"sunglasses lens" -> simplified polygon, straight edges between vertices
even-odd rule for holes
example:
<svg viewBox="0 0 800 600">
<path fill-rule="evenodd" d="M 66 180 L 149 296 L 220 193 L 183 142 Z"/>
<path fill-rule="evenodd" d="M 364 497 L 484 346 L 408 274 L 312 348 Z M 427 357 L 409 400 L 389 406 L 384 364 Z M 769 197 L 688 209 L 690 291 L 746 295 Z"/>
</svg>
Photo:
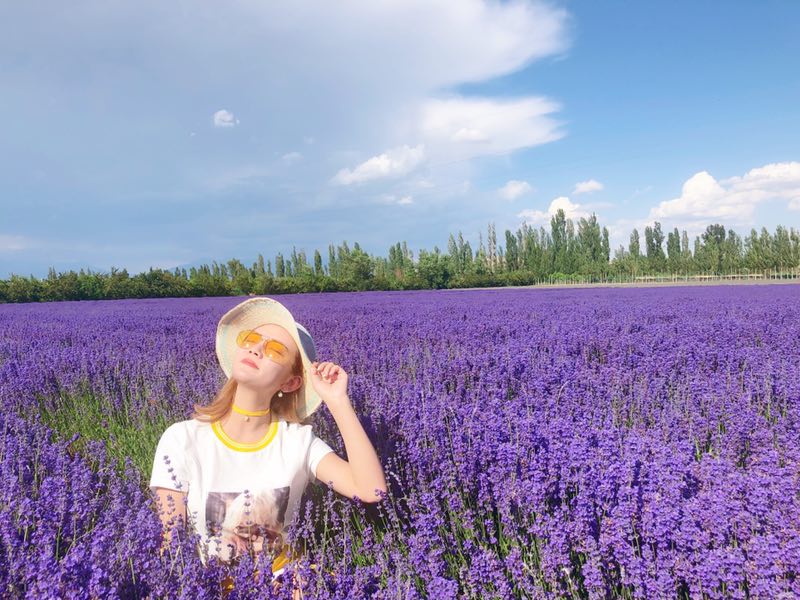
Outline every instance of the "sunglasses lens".
<svg viewBox="0 0 800 600">
<path fill-rule="evenodd" d="M 282 344 L 274 340 L 269 340 L 265 346 L 265 355 L 272 360 L 279 363 L 284 364 L 288 362 L 290 358 L 288 349 Z"/>
<path fill-rule="evenodd" d="M 237 343 L 240 347 L 247 348 L 258 343 L 261 339 L 261 336 L 257 333 L 251 330 L 243 330 L 238 334 L 237 339 Z"/>
<path fill-rule="evenodd" d="M 271 339 L 266 341 L 264 348 L 264 353 L 266 357 L 280 364 L 287 364 L 291 359 L 289 351 L 287 347 L 276 340 Z M 259 333 L 251 330 L 242 330 L 237 337 L 237 345 L 243 348 L 250 348 L 257 345 L 263 338 Z"/>
</svg>

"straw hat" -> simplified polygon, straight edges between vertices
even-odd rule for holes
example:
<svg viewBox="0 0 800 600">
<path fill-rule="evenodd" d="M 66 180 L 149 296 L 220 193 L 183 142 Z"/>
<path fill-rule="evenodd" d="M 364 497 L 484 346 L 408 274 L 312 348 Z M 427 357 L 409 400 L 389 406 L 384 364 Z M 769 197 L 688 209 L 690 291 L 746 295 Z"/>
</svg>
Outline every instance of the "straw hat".
<svg viewBox="0 0 800 600">
<path fill-rule="evenodd" d="M 275 324 L 284 328 L 294 340 L 301 354 L 303 366 L 303 383 L 297 391 L 296 403 L 295 407 L 299 418 L 303 420 L 313 413 L 320 405 L 321 399 L 311 384 L 311 379 L 308 375 L 311 369 L 311 363 L 316 360 L 316 350 L 313 339 L 305 327 L 295 321 L 292 315 L 280 302 L 268 297 L 256 296 L 238 304 L 223 315 L 218 324 L 216 334 L 216 354 L 221 367 L 227 377 L 231 377 L 233 360 L 237 346 L 236 339 L 239 332 L 244 329 L 253 329 L 265 324 Z"/>
</svg>

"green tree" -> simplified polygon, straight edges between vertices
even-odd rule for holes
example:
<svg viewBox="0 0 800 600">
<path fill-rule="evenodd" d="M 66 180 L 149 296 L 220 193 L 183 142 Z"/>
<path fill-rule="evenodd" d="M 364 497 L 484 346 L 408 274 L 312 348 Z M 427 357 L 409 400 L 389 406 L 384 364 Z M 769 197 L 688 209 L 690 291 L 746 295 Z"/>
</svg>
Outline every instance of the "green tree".
<svg viewBox="0 0 800 600">
<path fill-rule="evenodd" d="M 798 265 L 793 254 L 793 246 L 790 232 L 783 225 L 777 225 L 773 239 L 772 250 L 776 267 L 782 271 L 794 267 Z"/>
<path fill-rule="evenodd" d="M 368 254 L 363 251 L 356 242 L 353 249 L 350 251 L 345 242 L 343 246 L 344 249 L 338 259 L 340 266 L 340 278 L 350 289 L 361 290 L 371 289 L 374 265 Z"/>
<path fill-rule="evenodd" d="M 328 273 L 330 276 L 335 278 L 338 277 L 338 266 L 336 254 L 336 249 L 333 244 L 329 244 L 328 251 Z"/>
<path fill-rule="evenodd" d="M 605 251 L 603 237 L 596 215 L 593 212 L 588 219 L 581 217 L 578 224 L 578 243 L 579 261 L 578 270 L 585 274 L 592 274 L 596 275 L 603 271 L 604 265 L 607 261 Z"/>
<path fill-rule="evenodd" d="M 639 272 L 641 261 L 641 257 L 640 238 L 638 229 L 634 228 L 631 233 L 629 242 L 628 255 L 629 272 L 635 274 Z"/>
<path fill-rule="evenodd" d="M 320 276 L 324 275 L 324 273 L 321 254 L 318 249 L 315 249 L 314 254 L 314 272 L 316 276 Z"/>
<path fill-rule="evenodd" d="M 450 279 L 452 272 L 452 266 L 448 257 L 442 256 L 436 245 L 433 252 L 420 251 L 417 265 L 418 275 L 424 283 L 426 287 L 436 289 L 446 288 Z"/>
<path fill-rule="evenodd" d="M 602 242 L 601 249 L 603 265 L 603 269 L 604 273 L 607 269 L 610 261 L 610 247 L 609 232 L 608 228 L 604 226 L 602 230 Z"/>
<path fill-rule="evenodd" d="M 740 236 L 733 230 L 729 229 L 725 240 L 722 245 L 720 268 L 721 272 L 726 273 L 734 272 L 740 268 L 742 262 L 743 250 L 743 242 Z"/>
<path fill-rule="evenodd" d="M 263 254 L 259 253 L 258 255 L 257 262 L 256 266 L 254 270 L 256 275 L 265 275 L 265 266 Z"/>
<path fill-rule="evenodd" d="M 668 270 L 673 273 L 678 272 L 681 267 L 681 245 L 680 234 L 676 226 L 672 232 L 668 232 L 667 247 L 667 262 Z"/>
<path fill-rule="evenodd" d="M 281 278 L 286 277 L 286 271 L 284 259 L 281 253 L 278 253 L 275 258 L 276 272 L 276 277 Z"/>
<path fill-rule="evenodd" d="M 695 257 L 701 269 L 710 271 L 714 273 L 721 273 L 726 234 L 725 227 L 719 224 L 713 224 L 707 226 L 705 231 L 701 235 L 701 243 L 697 253 L 695 251 Z"/>
<path fill-rule="evenodd" d="M 227 262 L 227 269 L 230 276 L 230 284 L 234 295 L 248 295 L 253 289 L 254 278 L 252 273 L 237 259 L 232 259 Z"/>
<path fill-rule="evenodd" d="M 650 271 L 655 273 L 662 272 L 666 266 L 666 259 L 664 253 L 663 246 L 664 236 L 661 229 L 661 223 L 655 222 L 653 227 L 647 226 L 645 229 L 645 234 L 647 257 L 647 263 Z"/>
<path fill-rule="evenodd" d="M 552 271 L 563 272 L 567 272 L 567 255 L 568 251 L 567 228 L 567 222 L 564 210 L 559 208 L 551 218 L 550 224 L 551 228 L 552 252 L 553 262 L 551 266 Z"/>
<path fill-rule="evenodd" d="M 506 266 L 506 270 L 510 272 L 515 271 L 519 268 L 519 252 L 517 238 L 510 230 L 505 230 L 506 245 L 505 260 Z"/>
</svg>

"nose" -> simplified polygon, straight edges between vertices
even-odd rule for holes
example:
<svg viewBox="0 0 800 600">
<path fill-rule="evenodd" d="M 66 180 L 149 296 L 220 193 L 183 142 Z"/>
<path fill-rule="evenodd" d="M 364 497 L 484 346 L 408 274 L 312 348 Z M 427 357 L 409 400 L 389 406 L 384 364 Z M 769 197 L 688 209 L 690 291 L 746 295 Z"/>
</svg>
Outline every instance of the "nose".
<svg viewBox="0 0 800 600">
<path fill-rule="evenodd" d="M 264 346 L 267 341 L 262 338 L 259 342 L 247 349 L 251 352 L 257 355 L 263 354 Z"/>
</svg>

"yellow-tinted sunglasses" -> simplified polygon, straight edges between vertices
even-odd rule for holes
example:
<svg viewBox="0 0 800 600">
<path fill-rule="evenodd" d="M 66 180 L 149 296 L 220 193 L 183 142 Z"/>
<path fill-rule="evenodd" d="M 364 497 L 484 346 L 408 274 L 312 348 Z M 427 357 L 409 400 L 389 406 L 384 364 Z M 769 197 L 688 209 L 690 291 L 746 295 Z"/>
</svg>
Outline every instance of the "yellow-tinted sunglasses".
<svg viewBox="0 0 800 600">
<path fill-rule="evenodd" d="M 261 341 L 264 340 L 264 356 L 279 364 L 289 364 L 292 358 L 290 350 L 283 344 L 275 339 L 265 338 L 260 334 L 252 330 L 243 330 L 239 332 L 236 341 L 238 346 L 247 349 L 254 347 Z"/>
</svg>

